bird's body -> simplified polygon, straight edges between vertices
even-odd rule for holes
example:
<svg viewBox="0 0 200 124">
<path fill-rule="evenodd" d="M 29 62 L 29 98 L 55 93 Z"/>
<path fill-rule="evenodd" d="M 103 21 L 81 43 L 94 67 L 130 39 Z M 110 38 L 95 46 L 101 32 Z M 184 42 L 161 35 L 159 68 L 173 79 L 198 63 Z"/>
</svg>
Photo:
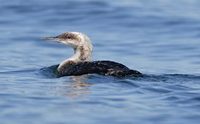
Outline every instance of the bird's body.
<svg viewBox="0 0 200 124">
<path fill-rule="evenodd" d="M 74 76 L 86 74 L 94 74 L 107 75 L 119 77 L 132 76 L 141 76 L 141 73 L 135 70 L 132 70 L 128 68 L 122 64 L 116 62 L 110 61 L 87 61 L 85 62 L 81 62 L 75 63 L 71 62 L 71 63 L 65 66 L 58 72 L 58 71 L 56 72 L 58 77 L 66 76 L 70 76 L 74 75 Z M 57 67 L 60 65 L 56 65 Z"/>
<path fill-rule="evenodd" d="M 122 64 L 112 61 L 93 61 L 91 60 L 92 50 L 92 45 L 90 41 L 89 37 L 84 34 L 77 32 L 67 32 L 65 33 L 64 33 L 55 37 L 48 37 L 47 39 L 55 40 L 58 42 L 69 45 L 74 49 L 74 55 L 71 57 L 65 60 L 58 65 L 54 66 L 57 68 L 56 71 L 58 77 L 65 76 L 74 76 L 86 74 L 97 74 L 115 76 L 119 77 L 130 76 L 141 76 L 142 74 L 138 71 L 129 69 L 129 68 Z"/>
</svg>

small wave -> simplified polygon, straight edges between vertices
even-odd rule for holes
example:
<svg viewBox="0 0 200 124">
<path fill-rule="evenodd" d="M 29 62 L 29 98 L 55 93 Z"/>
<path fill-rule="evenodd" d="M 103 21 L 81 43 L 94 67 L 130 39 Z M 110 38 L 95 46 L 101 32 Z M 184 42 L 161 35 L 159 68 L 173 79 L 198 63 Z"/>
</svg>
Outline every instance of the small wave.
<svg viewBox="0 0 200 124">
<path fill-rule="evenodd" d="M 23 69 L 25 70 L 20 70 L 6 71 L 0 72 L 0 74 L 18 74 L 16 73 L 20 74 L 25 73 L 36 72 L 38 70 L 36 69 Z"/>
<path fill-rule="evenodd" d="M 200 75 L 184 74 L 166 74 L 158 75 L 148 74 L 144 74 L 143 77 L 137 78 L 135 79 L 139 80 L 148 81 L 146 80 L 151 81 L 157 81 L 155 82 L 160 81 L 164 81 L 162 82 L 171 81 L 186 80 L 192 80 L 197 79 L 195 80 L 200 80 Z"/>
<path fill-rule="evenodd" d="M 53 65 L 53 66 L 41 68 L 39 71 L 41 72 L 41 74 L 47 77 L 52 78 L 57 78 L 58 76 L 56 73 L 56 72 L 58 65 Z"/>
<path fill-rule="evenodd" d="M 153 81 L 160 82 L 160 81 L 165 82 L 175 81 L 188 80 L 200 80 L 200 75 L 184 74 L 165 74 L 159 75 L 147 74 L 143 74 L 143 76 L 139 77 L 123 77 L 126 79 L 146 81 L 151 81 L 149 82 Z M 40 68 L 42 69 L 39 70 L 42 74 L 43 75 L 50 78 L 56 78 L 60 77 L 56 74 L 56 72 L 58 65 L 53 65 L 49 67 Z M 27 70 L 21 70 L 23 71 L 19 71 L 20 72 L 27 72 Z M 18 72 L 18 71 L 11 71 L 14 73 L 14 72 Z M 98 78 L 98 76 L 95 76 L 95 78 Z M 34 71 L 32 70 L 28 70 L 29 71 Z M 111 76 L 107 76 L 105 77 L 109 77 Z M 119 79 L 121 79 L 120 77 Z"/>
</svg>

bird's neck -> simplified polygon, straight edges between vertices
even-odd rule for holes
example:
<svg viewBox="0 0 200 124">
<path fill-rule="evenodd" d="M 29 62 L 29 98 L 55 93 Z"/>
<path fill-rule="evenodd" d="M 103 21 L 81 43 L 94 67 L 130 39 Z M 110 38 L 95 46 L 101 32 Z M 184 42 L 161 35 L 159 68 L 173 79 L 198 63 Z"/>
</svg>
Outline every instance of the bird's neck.
<svg viewBox="0 0 200 124">
<path fill-rule="evenodd" d="M 62 69 L 63 68 L 70 64 L 75 63 L 87 61 L 91 61 L 92 49 L 86 45 L 82 45 L 82 46 L 75 47 L 74 50 L 74 55 L 60 63 L 58 69 L 58 71 L 61 71 Z"/>
<path fill-rule="evenodd" d="M 92 51 L 85 46 L 79 46 L 81 47 L 74 48 L 74 55 L 67 59 L 68 60 L 74 61 L 75 62 L 90 61 L 91 59 L 91 53 Z"/>
</svg>

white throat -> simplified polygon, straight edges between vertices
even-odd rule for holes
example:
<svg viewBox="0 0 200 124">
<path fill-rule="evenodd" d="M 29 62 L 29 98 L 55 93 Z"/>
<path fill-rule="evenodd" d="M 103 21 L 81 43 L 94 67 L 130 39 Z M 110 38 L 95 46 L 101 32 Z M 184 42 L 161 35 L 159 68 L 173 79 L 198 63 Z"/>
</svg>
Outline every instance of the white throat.
<svg viewBox="0 0 200 124">
<path fill-rule="evenodd" d="M 87 61 L 91 61 L 92 59 L 92 44 L 90 42 L 89 38 L 85 39 L 86 41 L 81 43 L 77 46 L 69 45 L 73 47 L 74 51 L 74 55 L 69 58 L 68 58 L 60 63 L 58 69 L 58 71 L 62 70 L 62 68 L 71 63 L 75 63 Z"/>
</svg>

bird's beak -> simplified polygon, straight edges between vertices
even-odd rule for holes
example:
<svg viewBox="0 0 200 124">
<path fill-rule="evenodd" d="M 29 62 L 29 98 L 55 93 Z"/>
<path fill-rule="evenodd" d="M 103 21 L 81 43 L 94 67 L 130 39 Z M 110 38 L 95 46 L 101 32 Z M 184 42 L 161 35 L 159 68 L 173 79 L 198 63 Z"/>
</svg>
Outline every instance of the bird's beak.
<svg viewBox="0 0 200 124">
<path fill-rule="evenodd" d="M 57 40 L 57 37 L 45 37 L 42 39 L 47 40 Z"/>
<path fill-rule="evenodd" d="M 60 43 L 61 43 L 58 37 L 56 36 L 54 37 L 44 37 L 43 40 L 50 41 L 54 41 Z"/>
</svg>

